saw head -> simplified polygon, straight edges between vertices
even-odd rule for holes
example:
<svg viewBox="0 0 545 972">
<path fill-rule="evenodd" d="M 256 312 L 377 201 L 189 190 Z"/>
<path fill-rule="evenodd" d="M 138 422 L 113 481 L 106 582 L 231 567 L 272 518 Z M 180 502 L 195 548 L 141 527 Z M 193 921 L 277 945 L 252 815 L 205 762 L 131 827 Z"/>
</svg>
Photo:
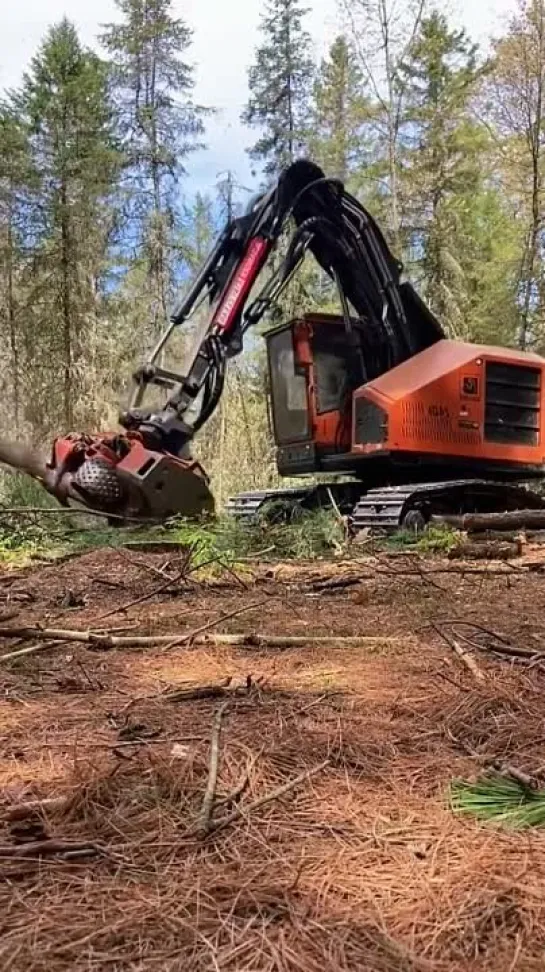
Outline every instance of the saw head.
<svg viewBox="0 0 545 972">
<path fill-rule="evenodd" d="M 70 435 L 55 441 L 44 484 L 65 506 L 71 502 L 108 515 L 112 521 L 127 520 L 163 520 L 176 515 L 193 518 L 214 512 L 214 500 L 209 488 L 208 477 L 198 462 L 155 451 L 145 447 L 138 434 L 100 436 Z"/>
</svg>

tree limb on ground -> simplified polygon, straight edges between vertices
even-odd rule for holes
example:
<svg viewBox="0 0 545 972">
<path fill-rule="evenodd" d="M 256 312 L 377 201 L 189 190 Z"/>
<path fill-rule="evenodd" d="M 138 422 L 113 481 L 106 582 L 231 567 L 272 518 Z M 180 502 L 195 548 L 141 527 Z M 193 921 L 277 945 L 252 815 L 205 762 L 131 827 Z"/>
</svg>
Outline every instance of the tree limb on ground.
<svg viewBox="0 0 545 972">
<path fill-rule="evenodd" d="M 209 771 L 207 784 L 197 825 L 197 831 L 202 834 L 208 834 L 212 828 L 212 817 L 216 795 L 217 780 L 219 764 L 219 750 L 221 727 L 222 720 L 228 704 L 226 700 L 219 708 L 215 715 L 210 746 Z"/>
<path fill-rule="evenodd" d="M 40 643 L 0 656 L 0 663 L 9 661 L 44 650 L 53 643 L 70 642 L 83 643 L 100 649 L 157 647 L 166 645 L 171 646 L 174 640 L 179 644 L 190 642 L 195 645 L 224 645 L 236 647 L 267 648 L 285 649 L 313 644 L 340 648 L 350 646 L 359 646 L 364 648 L 370 646 L 405 643 L 406 639 L 398 637 L 362 636 L 312 636 L 266 635 L 252 633 L 230 634 L 200 634 L 195 637 L 193 632 L 167 635 L 131 636 L 117 636 L 86 631 L 79 631 L 60 629 L 48 629 L 36 627 L 0 628 L 0 638 L 16 638 L 26 640 L 37 639 Z"/>
</svg>

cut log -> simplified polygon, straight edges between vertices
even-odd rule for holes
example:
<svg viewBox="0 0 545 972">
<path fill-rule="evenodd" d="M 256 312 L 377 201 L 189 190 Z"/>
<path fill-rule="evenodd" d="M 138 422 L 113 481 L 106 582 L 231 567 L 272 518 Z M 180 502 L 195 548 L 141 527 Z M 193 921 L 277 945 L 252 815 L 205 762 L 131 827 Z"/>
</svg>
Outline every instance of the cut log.
<svg viewBox="0 0 545 972">
<path fill-rule="evenodd" d="M 449 551 L 448 555 L 449 559 L 476 560 L 509 560 L 521 556 L 523 544 L 519 541 L 509 542 L 490 541 L 486 542 L 480 542 L 472 542 L 462 543 Z"/>
<path fill-rule="evenodd" d="M 452 515 L 434 516 L 430 519 L 432 524 L 445 524 L 466 532 L 473 532 L 489 530 L 513 530 L 525 528 L 545 529 L 545 509 L 541 510 L 521 510 L 498 513 L 480 513 L 460 515 Z"/>
<path fill-rule="evenodd" d="M 520 541 L 521 545 L 525 543 L 531 534 L 523 530 L 516 531 L 488 530 L 484 531 L 472 531 L 472 539 L 476 542 L 494 541 L 499 540 L 503 542 L 510 542 L 515 543 Z M 543 535 L 544 531 L 538 531 L 537 535 Z"/>
</svg>

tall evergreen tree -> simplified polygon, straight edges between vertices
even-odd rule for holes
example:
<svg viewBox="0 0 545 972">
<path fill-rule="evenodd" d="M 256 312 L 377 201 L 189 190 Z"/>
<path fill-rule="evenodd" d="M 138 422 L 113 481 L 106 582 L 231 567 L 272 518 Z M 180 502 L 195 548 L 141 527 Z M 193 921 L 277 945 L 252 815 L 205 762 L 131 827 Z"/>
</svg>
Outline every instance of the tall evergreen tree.
<svg viewBox="0 0 545 972">
<path fill-rule="evenodd" d="M 185 23 L 172 15 L 172 0 L 115 0 L 123 18 L 121 23 L 107 25 L 102 40 L 112 62 L 112 83 L 126 163 L 126 182 L 129 222 L 133 229 L 133 243 L 145 261 L 145 294 L 139 295 L 143 301 L 148 296 L 148 312 L 152 321 L 152 334 L 148 336 L 153 340 L 168 316 L 173 269 L 174 241 L 178 218 L 177 197 L 180 178 L 185 174 L 185 163 L 190 153 L 199 147 L 204 128 L 203 123 L 204 110 L 193 103 L 193 69 L 186 59 L 192 42 L 192 33 Z"/>
<path fill-rule="evenodd" d="M 443 322 L 455 333 L 462 333 L 466 318 L 468 286 L 466 259 L 470 251 L 466 236 L 470 228 L 468 217 L 472 198 L 484 189 L 483 172 L 483 153 L 487 145 L 484 129 L 470 119 L 469 107 L 479 76 L 475 49 L 464 32 L 451 30 L 445 17 L 435 11 L 430 17 L 424 19 L 400 70 L 400 81 L 405 87 L 406 106 L 402 126 L 405 210 L 409 240 L 428 300 Z"/>
<path fill-rule="evenodd" d="M 217 230 L 214 223 L 213 202 L 209 196 L 197 193 L 192 205 L 185 207 L 184 226 L 181 235 L 180 247 L 182 251 L 184 262 L 193 274 L 199 270 L 205 261 L 213 245 Z"/>
<path fill-rule="evenodd" d="M 544 225 L 545 213 L 545 0 L 520 0 L 518 14 L 511 20 L 507 34 L 495 43 L 490 71 L 485 84 L 483 110 L 500 149 L 497 160 L 503 193 L 510 202 L 515 219 L 520 231 L 520 258 L 517 272 L 518 312 L 519 316 L 518 343 L 522 349 L 531 347 L 542 350 L 545 346 L 545 274 L 543 256 L 545 245 Z"/>
<path fill-rule="evenodd" d="M 82 47 L 73 24 L 65 20 L 51 29 L 23 79 L 22 89 L 13 96 L 13 105 L 28 133 L 31 166 L 34 173 L 34 187 L 27 202 L 33 218 L 25 229 L 32 254 L 32 303 L 34 314 L 27 322 L 32 331 L 26 339 L 27 368 L 32 363 L 32 394 L 25 397 L 34 423 L 56 425 L 60 414 L 65 427 L 72 428 L 76 420 L 87 416 L 84 382 L 87 362 L 97 320 L 101 278 L 106 268 L 109 221 L 107 204 L 115 178 L 116 154 L 113 147 L 105 67 L 96 55 Z"/>
<path fill-rule="evenodd" d="M 309 132 L 310 104 L 313 70 L 313 62 L 310 56 L 311 40 L 303 25 L 307 11 L 298 0 L 268 0 L 262 16 L 260 30 L 263 40 L 256 52 L 255 62 L 249 71 L 250 96 L 242 120 L 251 126 L 261 129 L 262 134 L 249 152 L 251 159 L 263 163 L 264 174 L 273 176 L 295 159 L 307 145 Z"/>
<path fill-rule="evenodd" d="M 0 353 L 3 409 L 10 426 L 19 431 L 21 415 L 21 397 L 20 392 L 21 374 L 20 351 L 21 338 L 20 331 L 25 299 L 22 279 L 24 262 L 22 249 L 24 234 L 24 197 L 29 187 L 30 172 L 26 132 L 15 112 L 6 104 L 0 107 L 0 331 L 5 337 L 5 345 Z"/>
<path fill-rule="evenodd" d="M 358 170 L 362 171 L 368 158 L 364 135 L 366 122 L 371 118 L 372 110 L 369 100 L 364 94 L 363 77 L 356 57 L 345 37 L 341 35 L 335 39 L 329 51 L 328 57 L 322 61 L 314 87 L 313 122 L 309 143 L 311 153 L 328 173 L 345 182 Z"/>
</svg>

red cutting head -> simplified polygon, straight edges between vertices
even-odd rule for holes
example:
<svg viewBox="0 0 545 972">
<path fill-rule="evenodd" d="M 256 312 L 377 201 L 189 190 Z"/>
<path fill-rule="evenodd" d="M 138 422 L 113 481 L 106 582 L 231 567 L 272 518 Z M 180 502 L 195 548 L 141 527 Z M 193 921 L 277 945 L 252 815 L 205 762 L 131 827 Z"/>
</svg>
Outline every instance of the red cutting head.
<svg viewBox="0 0 545 972">
<path fill-rule="evenodd" d="M 147 449 L 138 433 L 97 436 L 73 434 L 55 440 L 46 485 L 63 505 L 68 505 L 70 500 L 106 515 L 113 519 L 149 519 L 162 520 L 175 515 L 190 517 L 214 512 L 214 503 L 206 475 L 199 463 Z"/>
</svg>

